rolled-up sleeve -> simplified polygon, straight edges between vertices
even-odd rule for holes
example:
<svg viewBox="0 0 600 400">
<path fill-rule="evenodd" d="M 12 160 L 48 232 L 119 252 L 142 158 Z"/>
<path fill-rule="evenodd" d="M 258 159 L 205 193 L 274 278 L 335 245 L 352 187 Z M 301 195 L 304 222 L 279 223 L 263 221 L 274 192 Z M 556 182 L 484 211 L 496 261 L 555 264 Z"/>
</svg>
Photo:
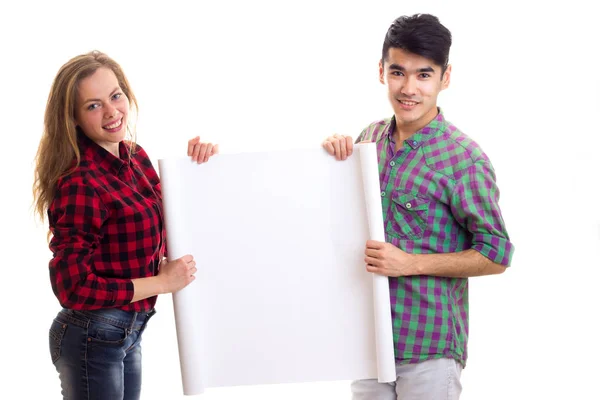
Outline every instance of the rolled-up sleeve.
<svg viewBox="0 0 600 400">
<path fill-rule="evenodd" d="M 461 226 L 472 234 L 472 249 L 477 251 L 495 263 L 506 266 L 510 266 L 514 248 L 506 229 L 499 205 L 499 190 L 496 184 L 494 169 L 488 161 L 482 161 L 476 163 L 460 172 L 452 192 L 451 203 L 451 210 L 455 218 Z"/>
<path fill-rule="evenodd" d="M 117 307 L 130 303 L 134 293 L 132 280 L 97 276 L 94 266 L 94 254 L 102 234 L 102 227 L 107 218 L 107 212 L 94 190 L 82 179 L 74 177 L 59 184 L 53 201 L 48 210 L 51 236 L 50 248 L 54 255 L 49 264 L 50 277 L 53 290 L 60 303 L 64 307 L 75 309 L 94 309 L 108 307 Z"/>
</svg>

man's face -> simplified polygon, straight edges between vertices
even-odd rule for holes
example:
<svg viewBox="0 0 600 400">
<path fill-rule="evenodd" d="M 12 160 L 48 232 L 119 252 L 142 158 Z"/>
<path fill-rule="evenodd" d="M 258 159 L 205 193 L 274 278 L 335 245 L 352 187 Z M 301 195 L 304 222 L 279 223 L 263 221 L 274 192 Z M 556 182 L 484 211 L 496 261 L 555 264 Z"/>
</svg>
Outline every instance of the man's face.
<svg viewBox="0 0 600 400">
<path fill-rule="evenodd" d="M 442 77 L 442 67 L 436 64 L 431 60 L 398 48 L 390 48 L 386 59 L 383 64 L 379 62 L 380 82 L 387 86 L 389 99 L 395 114 L 397 127 L 418 130 L 428 124 L 437 114 L 437 98 L 439 93 L 449 85 L 451 68 L 449 65 Z"/>
</svg>

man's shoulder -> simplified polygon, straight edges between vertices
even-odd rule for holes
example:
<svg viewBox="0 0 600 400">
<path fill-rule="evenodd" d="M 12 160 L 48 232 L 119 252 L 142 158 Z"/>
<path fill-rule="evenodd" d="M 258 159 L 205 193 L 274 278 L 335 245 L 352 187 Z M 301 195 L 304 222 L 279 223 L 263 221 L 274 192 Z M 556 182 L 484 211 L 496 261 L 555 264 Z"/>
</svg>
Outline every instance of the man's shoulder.
<svg viewBox="0 0 600 400">
<path fill-rule="evenodd" d="M 363 130 L 360 136 L 361 141 L 376 141 L 383 134 L 387 132 L 390 126 L 392 119 L 391 117 L 387 118 L 381 119 L 375 121 L 371 123 L 365 128 Z"/>
<path fill-rule="evenodd" d="M 479 163 L 484 163 L 489 164 L 490 160 L 481 147 L 474 139 L 450 122 L 446 120 L 439 134 L 427 142 L 424 148 L 424 155 L 429 165 L 434 169 L 442 171 L 443 170 L 449 175 L 455 175 L 459 172 Z"/>
</svg>

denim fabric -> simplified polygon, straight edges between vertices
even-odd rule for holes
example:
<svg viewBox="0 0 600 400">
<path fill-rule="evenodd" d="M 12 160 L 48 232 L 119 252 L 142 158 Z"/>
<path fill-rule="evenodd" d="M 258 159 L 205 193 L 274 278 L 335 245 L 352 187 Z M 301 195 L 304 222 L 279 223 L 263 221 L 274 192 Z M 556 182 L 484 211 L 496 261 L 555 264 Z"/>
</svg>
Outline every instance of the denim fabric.
<svg viewBox="0 0 600 400">
<path fill-rule="evenodd" d="M 397 378 L 395 382 L 385 383 L 380 383 L 375 379 L 354 381 L 351 385 L 352 400 L 459 400 L 462 389 L 460 381 L 462 367 L 460 363 L 450 358 L 439 358 L 412 364 L 396 364 Z"/>
<path fill-rule="evenodd" d="M 140 398 L 141 386 L 141 336 L 148 320 L 154 314 L 154 310 L 142 313 L 117 309 L 104 309 L 89 311 L 81 311 L 62 309 L 53 321 L 49 333 L 49 346 L 52 361 L 58 371 L 64 400 L 136 400 Z"/>
</svg>

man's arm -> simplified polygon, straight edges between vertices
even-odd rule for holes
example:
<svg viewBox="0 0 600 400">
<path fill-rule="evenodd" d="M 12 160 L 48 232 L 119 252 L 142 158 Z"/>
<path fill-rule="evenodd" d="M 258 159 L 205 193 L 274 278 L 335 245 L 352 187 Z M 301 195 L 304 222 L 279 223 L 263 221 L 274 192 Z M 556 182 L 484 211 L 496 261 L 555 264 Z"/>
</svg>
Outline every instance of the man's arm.
<svg viewBox="0 0 600 400">
<path fill-rule="evenodd" d="M 365 253 L 367 266 L 367 271 L 387 276 L 429 275 L 434 276 L 463 278 L 504 273 L 506 267 L 492 261 L 477 251 L 471 249 L 455 253 L 433 254 L 409 254 L 389 243 L 374 241 L 368 241 Z"/>
<path fill-rule="evenodd" d="M 422 275 L 426 275 L 452 277 L 468 277 L 490 275 L 503 273 L 507 268 L 503 265 L 495 263 L 477 251 L 470 249 L 468 250 L 455 253 L 437 254 L 413 255 L 415 258 L 415 266 L 417 274 Z"/>
<path fill-rule="evenodd" d="M 450 206 L 453 218 L 466 230 L 471 234 L 471 248 L 460 252 L 437 254 L 409 254 L 388 243 L 368 241 L 365 252 L 368 271 L 389 276 L 424 275 L 451 277 L 469 277 L 502 273 L 510 264 L 514 248 L 506 231 L 498 203 L 499 199 L 499 191 L 496 184 L 494 171 L 489 163 L 480 162 L 464 170 L 457 182 L 451 197 Z"/>
</svg>

